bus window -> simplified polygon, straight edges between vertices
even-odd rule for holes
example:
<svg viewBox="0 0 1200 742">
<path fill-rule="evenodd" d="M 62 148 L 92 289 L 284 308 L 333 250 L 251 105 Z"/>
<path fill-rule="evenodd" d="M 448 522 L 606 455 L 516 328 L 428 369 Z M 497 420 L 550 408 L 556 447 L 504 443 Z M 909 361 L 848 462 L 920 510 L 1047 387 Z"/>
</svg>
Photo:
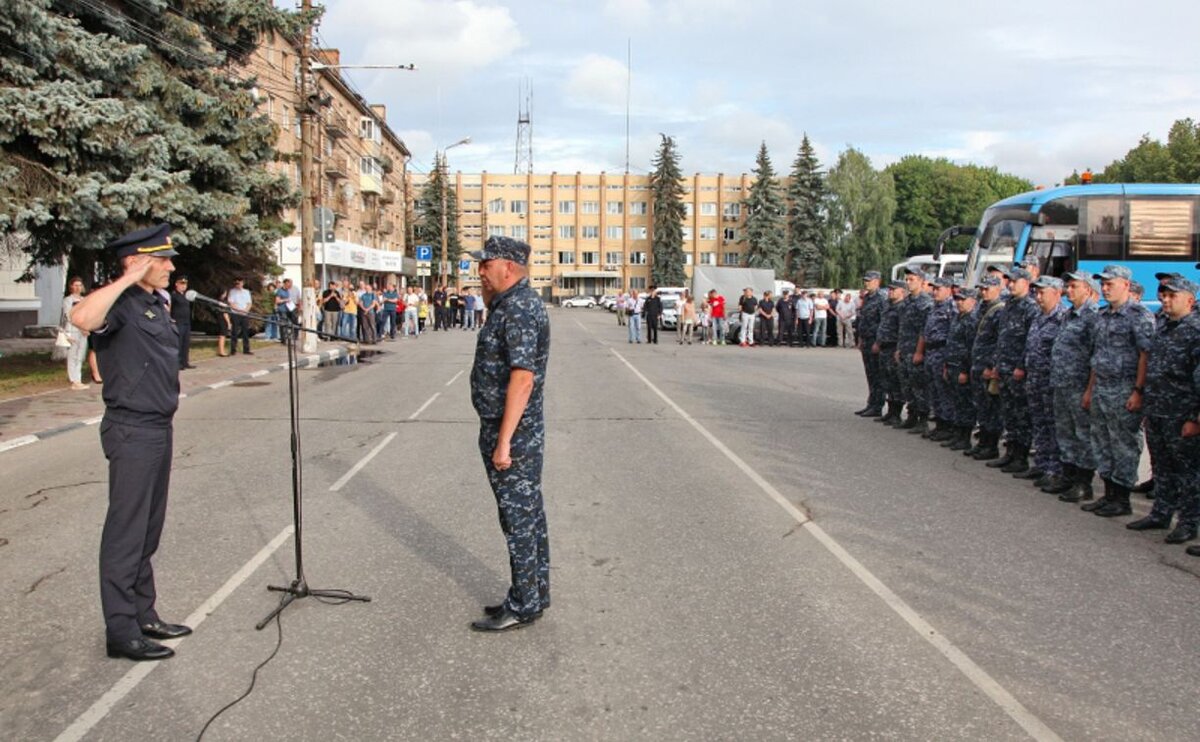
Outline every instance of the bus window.
<svg viewBox="0 0 1200 742">
<path fill-rule="evenodd" d="M 1122 226 L 1121 198 L 1091 198 L 1084 200 L 1081 219 L 1085 228 L 1081 230 L 1080 241 L 1081 257 L 1087 259 L 1121 259 Z"/>
<path fill-rule="evenodd" d="M 1129 198 L 1129 258 L 1190 258 L 1193 254 L 1193 221 L 1194 199 Z"/>
</svg>

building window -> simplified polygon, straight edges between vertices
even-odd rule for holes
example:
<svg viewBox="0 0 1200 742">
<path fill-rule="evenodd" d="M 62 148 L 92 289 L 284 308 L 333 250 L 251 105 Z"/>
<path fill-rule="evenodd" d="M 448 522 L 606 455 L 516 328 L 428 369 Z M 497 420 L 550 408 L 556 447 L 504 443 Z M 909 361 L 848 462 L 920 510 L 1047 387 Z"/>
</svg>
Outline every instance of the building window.
<svg viewBox="0 0 1200 742">
<path fill-rule="evenodd" d="M 505 227 L 500 225 L 488 225 L 488 232 L 489 236 L 501 237 L 505 236 Z"/>
<path fill-rule="evenodd" d="M 576 234 L 574 225 L 561 225 L 558 229 L 558 235 L 560 239 L 574 239 Z"/>
<path fill-rule="evenodd" d="M 528 239 L 528 227 L 525 225 L 515 225 L 511 227 L 511 235 L 514 239 L 523 240 L 523 241 Z"/>
<path fill-rule="evenodd" d="M 617 201 L 609 201 L 606 205 L 606 210 L 609 215 L 622 215 L 624 206 L 623 202 Z"/>
<path fill-rule="evenodd" d="M 723 239 L 727 242 L 732 242 L 738 240 L 737 229 L 730 227 L 725 227 L 723 230 Z"/>
<path fill-rule="evenodd" d="M 707 265 L 712 266 L 716 265 L 716 254 L 713 252 L 701 252 L 699 256 L 700 260 L 700 265 Z"/>
<path fill-rule="evenodd" d="M 735 266 L 739 265 L 740 259 L 740 253 L 734 252 L 728 252 L 723 254 L 723 265 L 728 266 Z"/>
<path fill-rule="evenodd" d="M 581 254 L 581 263 L 585 265 L 594 265 L 598 264 L 598 252 L 592 251 L 588 251 Z"/>
<path fill-rule="evenodd" d="M 360 175 L 382 178 L 383 174 L 382 166 L 376 158 L 367 156 L 369 157 L 360 157 Z"/>
<path fill-rule="evenodd" d="M 691 241 L 693 238 L 693 231 L 691 227 L 681 227 L 682 240 L 685 242 Z"/>
<path fill-rule="evenodd" d="M 605 253 L 605 264 L 610 265 L 620 265 L 623 261 L 623 253 L 619 251 L 609 251 Z"/>
<path fill-rule="evenodd" d="M 596 225 L 581 226 L 581 238 L 591 240 L 599 239 L 599 227 Z"/>
<path fill-rule="evenodd" d="M 699 239 L 703 241 L 713 241 L 717 239 L 717 227 L 699 227 Z"/>
<path fill-rule="evenodd" d="M 629 285 L 630 289 L 645 290 L 647 285 L 647 281 L 646 277 L 631 277 L 629 280 Z"/>
<path fill-rule="evenodd" d="M 581 213 L 586 214 L 596 214 L 600 213 L 599 205 L 599 201 L 583 201 L 581 204 Z"/>
<path fill-rule="evenodd" d="M 528 212 L 528 202 L 524 200 L 511 200 L 509 203 L 510 211 L 511 213 L 524 214 Z"/>
<path fill-rule="evenodd" d="M 741 210 L 741 204 L 737 202 L 725 204 L 723 208 L 723 215 L 726 217 L 736 218 L 740 216 Z"/>
<path fill-rule="evenodd" d="M 716 202 L 703 202 L 701 205 L 701 215 L 708 216 L 715 216 L 717 213 L 717 206 Z"/>
<path fill-rule="evenodd" d="M 360 137 L 364 140 L 369 140 L 377 143 L 381 142 L 381 135 L 380 126 L 373 118 L 363 117 L 360 120 Z"/>
<path fill-rule="evenodd" d="M 487 209 L 489 213 L 496 214 L 503 213 L 505 207 L 504 198 L 495 198 L 488 201 Z"/>
<path fill-rule="evenodd" d="M 558 214 L 570 215 L 575 213 L 575 201 L 571 200 L 561 201 L 558 204 Z"/>
<path fill-rule="evenodd" d="M 685 266 L 692 266 L 694 262 L 693 254 L 689 252 L 684 254 L 685 262 Z"/>
<path fill-rule="evenodd" d="M 575 260 L 575 256 L 574 252 L 568 251 L 559 251 L 557 263 L 565 265 L 570 264 L 574 264 Z"/>
<path fill-rule="evenodd" d="M 648 204 L 644 201 L 638 201 L 636 202 L 630 202 L 629 207 L 629 213 L 632 215 L 646 215 L 648 212 Z"/>
<path fill-rule="evenodd" d="M 693 216 L 694 209 L 694 205 L 690 202 L 685 202 L 684 206 L 685 216 L 689 218 Z"/>
<path fill-rule="evenodd" d="M 632 265 L 645 265 L 647 261 L 647 253 L 639 251 L 629 252 L 629 263 Z"/>
<path fill-rule="evenodd" d="M 606 229 L 606 236 L 608 239 L 619 240 L 623 239 L 623 226 L 608 226 Z"/>
<path fill-rule="evenodd" d="M 647 239 L 647 227 L 639 226 L 630 227 L 630 239 L 635 240 L 643 240 Z"/>
</svg>

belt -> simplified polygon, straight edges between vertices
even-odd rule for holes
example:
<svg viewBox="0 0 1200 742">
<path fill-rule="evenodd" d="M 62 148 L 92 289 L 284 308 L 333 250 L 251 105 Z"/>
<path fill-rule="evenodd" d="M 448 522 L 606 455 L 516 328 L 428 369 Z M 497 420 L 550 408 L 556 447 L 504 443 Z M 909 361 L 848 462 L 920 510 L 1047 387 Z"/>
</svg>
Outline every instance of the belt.
<svg viewBox="0 0 1200 742">
<path fill-rule="evenodd" d="M 936 341 L 931 343 L 927 342 L 925 346 L 926 351 L 939 349 L 944 347 L 948 344 L 946 341 Z"/>
<path fill-rule="evenodd" d="M 893 342 L 880 342 L 879 345 L 881 350 L 893 350 L 897 347 L 897 343 Z"/>
</svg>

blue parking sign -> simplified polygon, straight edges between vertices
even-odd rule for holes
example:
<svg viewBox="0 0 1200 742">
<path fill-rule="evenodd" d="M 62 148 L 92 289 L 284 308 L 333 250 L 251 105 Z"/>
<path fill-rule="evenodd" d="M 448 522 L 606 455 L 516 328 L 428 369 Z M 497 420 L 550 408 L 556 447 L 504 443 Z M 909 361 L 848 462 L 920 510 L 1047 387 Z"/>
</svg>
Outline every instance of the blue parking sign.
<svg viewBox="0 0 1200 742">
<path fill-rule="evenodd" d="M 415 256 L 418 261 L 431 261 L 433 251 L 431 245 L 417 245 L 416 247 Z"/>
<path fill-rule="evenodd" d="M 464 259 L 459 261 L 459 271 L 466 272 L 470 270 L 471 261 Z"/>
</svg>

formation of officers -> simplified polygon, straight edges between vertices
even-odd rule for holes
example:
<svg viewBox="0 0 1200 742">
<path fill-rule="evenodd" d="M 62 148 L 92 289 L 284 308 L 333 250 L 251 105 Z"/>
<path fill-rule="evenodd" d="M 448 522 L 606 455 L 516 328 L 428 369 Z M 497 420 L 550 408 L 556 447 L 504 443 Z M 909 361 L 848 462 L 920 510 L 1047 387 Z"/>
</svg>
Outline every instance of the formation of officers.
<svg viewBox="0 0 1200 742">
<path fill-rule="evenodd" d="M 1102 518 L 1131 515 L 1130 492 L 1146 492 L 1155 499 L 1150 515 L 1125 524 L 1131 530 L 1168 530 L 1165 541 L 1176 545 L 1196 539 L 1200 518 L 1200 318 L 1196 303 L 1197 285 L 1178 273 L 1157 273 L 1161 311 L 1153 315 L 1141 302 L 1141 289 L 1126 266 L 1108 264 L 1100 274 L 1073 272 L 1059 277 L 1041 276 L 1036 258 L 1008 267 L 992 266 L 976 287 L 964 287 L 957 279 L 934 278 L 911 266 L 903 279 L 882 287 L 879 272 L 866 272 L 857 330 L 869 388 L 868 404 L 856 414 L 917 434 L 1016 477 Z M 1151 459 L 1152 481 L 1136 484 L 1144 437 Z M 1092 488 L 1097 474 L 1103 484 L 1103 495 L 1097 499 Z M 1200 546 L 1192 545 L 1186 553 L 1200 557 Z"/>
</svg>

